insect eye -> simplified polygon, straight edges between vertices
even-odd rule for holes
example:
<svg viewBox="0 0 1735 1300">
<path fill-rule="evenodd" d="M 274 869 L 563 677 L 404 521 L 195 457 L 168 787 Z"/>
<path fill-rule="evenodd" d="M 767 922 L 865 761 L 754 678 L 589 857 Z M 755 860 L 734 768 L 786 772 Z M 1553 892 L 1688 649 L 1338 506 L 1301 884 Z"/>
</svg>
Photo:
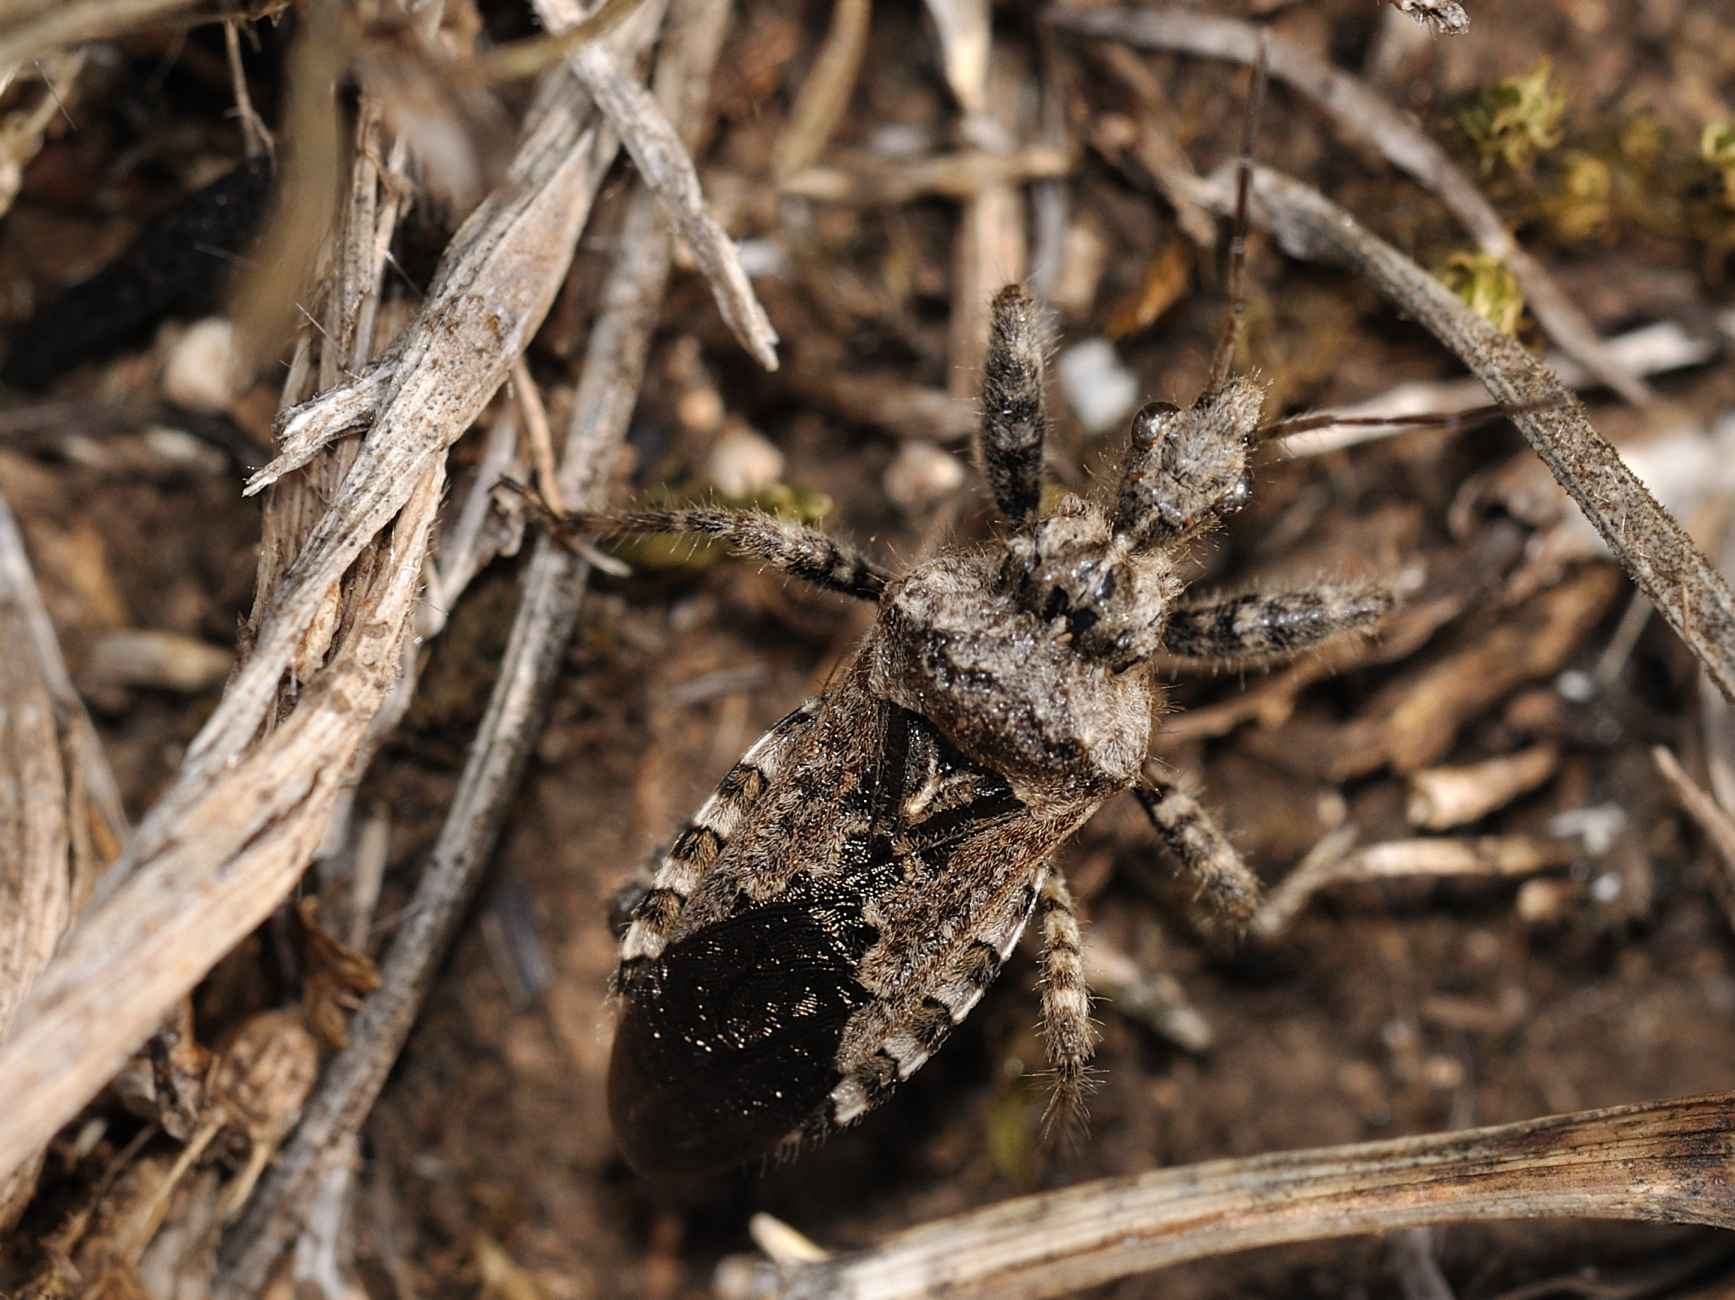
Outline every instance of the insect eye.
<svg viewBox="0 0 1735 1300">
<path fill-rule="evenodd" d="M 1134 447 L 1147 448 L 1155 444 L 1163 434 L 1169 417 L 1178 414 L 1180 408 L 1169 402 L 1151 402 L 1142 407 L 1134 417 L 1131 432 L 1131 440 Z"/>
</svg>

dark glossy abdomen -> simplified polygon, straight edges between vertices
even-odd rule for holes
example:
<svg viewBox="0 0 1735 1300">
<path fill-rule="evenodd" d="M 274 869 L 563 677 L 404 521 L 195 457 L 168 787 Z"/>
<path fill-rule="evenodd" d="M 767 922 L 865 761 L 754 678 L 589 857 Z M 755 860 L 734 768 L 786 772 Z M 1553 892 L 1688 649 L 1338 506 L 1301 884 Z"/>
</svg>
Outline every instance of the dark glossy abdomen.
<svg viewBox="0 0 1735 1300">
<path fill-rule="evenodd" d="M 853 900 L 786 896 L 776 902 L 746 910 L 675 943 L 635 984 L 619 1022 L 609 1073 L 609 1112 L 624 1153 L 636 1171 L 651 1177 L 681 1177 L 721 1171 L 765 1156 L 821 1106 L 839 1080 L 838 1049 L 845 1022 L 870 996 L 854 977 L 858 961 L 876 932 L 862 921 Z"/>
</svg>

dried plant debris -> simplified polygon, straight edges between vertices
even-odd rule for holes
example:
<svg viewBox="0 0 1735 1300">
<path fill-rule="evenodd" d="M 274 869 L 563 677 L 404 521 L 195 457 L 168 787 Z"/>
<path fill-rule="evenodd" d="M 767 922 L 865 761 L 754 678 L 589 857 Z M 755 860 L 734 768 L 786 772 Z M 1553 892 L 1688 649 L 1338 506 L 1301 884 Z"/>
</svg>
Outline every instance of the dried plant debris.
<svg viewBox="0 0 1735 1300">
<path fill-rule="evenodd" d="M 1499 7 L 1369 0 L 1227 5 L 444 0 L 444 4 L 18 0 L 0 28 L 0 834 L 0 1293 L 29 1296 L 500 1295 L 1048 1294 L 1110 1280 L 1134 1294 L 1530 1295 L 1582 1286 L 1729 1289 L 1727 1233 L 1605 1216 L 1727 1222 L 1735 773 L 1728 575 L 1735 429 L 1730 31 L 1703 4 L 1610 27 L 1570 0 Z M 776 1107 L 806 1078 L 849 1125 L 790 1160 L 660 1193 L 632 1172 L 607 1106 L 612 1029 L 629 998 L 643 1038 L 695 1026 L 697 947 L 760 933 L 768 901 L 710 900 L 664 945 L 661 993 L 607 996 L 622 929 L 668 910 L 633 880 L 706 858 L 732 883 L 755 833 L 742 757 L 809 818 L 895 784 L 878 826 L 947 868 L 908 893 L 911 906 L 945 894 L 999 788 L 902 718 L 902 752 L 831 712 L 835 780 L 764 734 L 799 701 L 853 691 L 852 646 L 890 647 L 875 604 L 816 594 L 710 540 L 610 536 L 567 550 L 499 482 L 528 482 L 559 511 L 749 512 L 781 539 L 828 534 L 886 574 L 1020 580 L 1008 549 L 1114 494 L 1141 404 L 1193 401 L 1226 353 L 1261 394 L 1245 507 L 1162 554 L 1175 586 L 1229 595 L 1212 616 L 1167 606 L 1152 670 L 1147 800 L 1111 800 L 1051 858 L 1024 944 L 976 924 L 1005 976 L 986 992 L 861 954 L 877 1007 L 909 1011 L 844 1078 L 783 1052 L 778 1077 L 639 1069 L 654 1107 L 628 1134 L 639 1156 L 732 1097 Z M 1220 675 L 1200 652 L 1266 611 L 1312 617 L 1272 596 L 1378 580 L 1396 599 L 1375 635 Z M 1013 281 L 1040 307 L 1043 388 L 980 380 L 996 290 Z M 984 422 L 1046 411 L 1045 452 L 992 466 L 1027 526 L 1004 522 L 965 449 Z M 777 933 L 837 921 L 838 944 L 801 949 L 816 1014 L 861 937 L 845 900 L 813 897 Z M 1114 597 L 1037 563 L 1066 596 L 1066 645 L 1096 647 Z M 1090 1131 L 1044 1142 L 1053 1048 L 1072 1098 L 1089 1089 Z M 1157 407 L 1140 419 L 1152 461 L 1197 445 Z M 1245 257 L 1233 255 L 1238 157 L 1253 158 Z M 879 938 L 880 956 L 945 944 L 940 922 Z M 1192 858 L 1247 870 L 1176 874 L 1157 834 Z M 811 891 L 823 852 L 776 841 Z M 1002 653 L 998 681 L 1032 677 L 1030 646 Z M 1243 111 L 1263 46 L 1265 110 Z"/>
<path fill-rule="evenodd" d="M 1401 12 L 1407 14 L 1418 22 L 1430 25 L 1436 32 L 1446 35 L 1459 35 L 1468 32 L 1470 19 L 1464 6 L 1449 0 L 1443 3 L 1438 0 L 1389 0 Z"/>
</svg>

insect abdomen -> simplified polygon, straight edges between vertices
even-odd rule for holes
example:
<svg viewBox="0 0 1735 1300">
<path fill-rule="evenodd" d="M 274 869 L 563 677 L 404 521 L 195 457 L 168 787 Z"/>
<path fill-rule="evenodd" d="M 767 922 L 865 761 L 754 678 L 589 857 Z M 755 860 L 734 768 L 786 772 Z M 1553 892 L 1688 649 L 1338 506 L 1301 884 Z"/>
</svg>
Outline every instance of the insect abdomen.
<svg viewBox="0 0 1735 1300">
<path fill-rule="evenodd" d="M 871 997 L 855 978 L 861 955 L 876 933 L 844 899 L 785 900 L 743 911 L 681 940 L 657 959 L 629 997 L 617 1032 L 608 1081 L 611 1118 L 629 1164 L 646 1176 L 682 1177 L 724 1170 L 768 1154 L 819 1107 L 840 1078 L 836 1060 L 845 1021 Z"/>
</svg>

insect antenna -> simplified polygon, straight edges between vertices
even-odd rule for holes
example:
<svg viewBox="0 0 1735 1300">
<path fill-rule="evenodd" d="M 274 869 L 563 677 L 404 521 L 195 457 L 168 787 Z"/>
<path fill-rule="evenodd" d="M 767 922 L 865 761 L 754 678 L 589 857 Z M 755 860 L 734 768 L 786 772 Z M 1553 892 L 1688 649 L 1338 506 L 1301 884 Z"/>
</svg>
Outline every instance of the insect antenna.
<svg viewBox="0 0 1735 1300">
<path fill-rule="evenodd" d="M 1215 354 L 1207 392 L 1216 392 L 1228 380 L 1243 329 L 1245 316 L 1244 284 L 1253 152 L 1257 121 L 1261 110 L 1267 76 L 1265 39 L 1261 32 L 1236 170 L 1236 200 L 1232 226 L 1228 273 L 1229 313 Z"/>
<path fill-rule="evenodd" d="M 1440 431 L 1460 431 L 1474 428 L 1507 417 L 1549 409 L 1558 403 L 1543 401 L 1512 405 L 1488 404 L 1455 411 L 1443 411 L 1398 415 L 1345 416 L 1328 413 L 1318 413 L 1290 416 L 1262 425 L 1253 435 L 1256 444 L 1272 443 L 1298 434 L 1336 428 L 1429 429 Z"/>
</svg>

